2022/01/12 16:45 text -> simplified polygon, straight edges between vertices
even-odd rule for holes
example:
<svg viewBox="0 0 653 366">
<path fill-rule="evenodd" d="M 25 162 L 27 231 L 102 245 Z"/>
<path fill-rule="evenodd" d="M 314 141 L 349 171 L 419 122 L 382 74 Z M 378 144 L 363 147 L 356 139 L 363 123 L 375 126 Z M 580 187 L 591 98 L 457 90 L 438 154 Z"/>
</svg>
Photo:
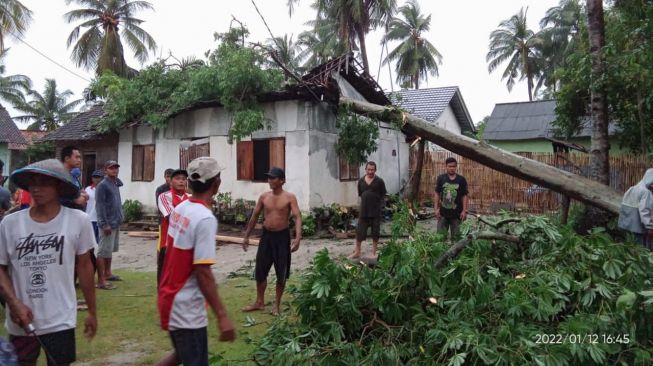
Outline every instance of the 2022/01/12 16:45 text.
<svg viewBox="0 0 653 366">
<path fill-rule="evenodd" d="M 560 334 L 555 333 L 551 334 L 536 334 L 533 341 L 537 344 L 618 344 L 627 344 L 630 342 L 629 338 L 629 334 L 600 334 L 596 333 L 578 334 L 574 333 L 566 334 Z"/>
</svg>

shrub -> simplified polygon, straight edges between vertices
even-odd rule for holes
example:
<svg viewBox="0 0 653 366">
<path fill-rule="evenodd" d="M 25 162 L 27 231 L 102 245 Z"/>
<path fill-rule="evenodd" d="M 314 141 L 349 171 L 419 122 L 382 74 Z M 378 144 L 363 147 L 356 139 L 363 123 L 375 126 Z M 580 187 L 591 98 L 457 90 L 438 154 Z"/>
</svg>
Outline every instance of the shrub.
<svg viewBox="0 0 653 366">
<path fill-rule="evenodd" d="M 143 212 L 142 205 L 138 200 L 131 200 L 127 199 L 123 204 L 124 222 L 131 222 L 140 220 L 143 216 Z"/>
</svg>

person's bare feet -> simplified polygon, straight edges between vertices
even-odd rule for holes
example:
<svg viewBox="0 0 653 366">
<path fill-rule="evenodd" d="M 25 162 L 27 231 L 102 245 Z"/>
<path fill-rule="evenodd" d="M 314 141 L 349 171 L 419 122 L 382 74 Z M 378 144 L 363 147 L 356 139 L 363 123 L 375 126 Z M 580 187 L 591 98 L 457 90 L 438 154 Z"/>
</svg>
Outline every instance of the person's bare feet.
<svg viewBox="0 0 653 366">
<path fill-rule="evenodd" d="M 361 257 L 361 253 L 359 252 L 354 251 L 351 255 L 348 256 L 349 259 L 359 259 Z"/>
<path fill-rule="evenodd" d="M 264 304 L 261 304 L 256 303 L 245 306 L 241 309 L 243 313 L 244 312 L 251 312 L 260 310 L 264 310 L 265 307 Z"/>
<path fill-rule="evenodd" d="M 277 306 L 278 305 L 273 305 L 272 309 L 270 313 L 274 316 L 278 316 L 280 314 L 279 309 Z"/>
</svg>

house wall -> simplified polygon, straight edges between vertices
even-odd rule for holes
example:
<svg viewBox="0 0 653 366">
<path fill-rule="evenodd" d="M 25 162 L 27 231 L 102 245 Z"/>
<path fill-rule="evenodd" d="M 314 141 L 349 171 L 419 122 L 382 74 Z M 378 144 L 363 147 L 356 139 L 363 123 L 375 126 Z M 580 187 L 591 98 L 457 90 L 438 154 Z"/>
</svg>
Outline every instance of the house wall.
<svg viewBox="0 0 653 366">
<path fill-rule="evenodd" d="M 462 129 L 450 105 L 449 104 L 434 123 L 437 126 L 445 129 L 456 134 L 461 134 Z M 445 149 L 429 141 L 426 146 L 427 146 L 428 150 L 434 151 L 437 150 L 445 150 Z"/>
<path fill-rule="evenodd" d="M 119 162 L 121 166 L 120 176 L 126 183 L 121 190 L 123 199 L 138 199 L 147 209 L 155 210 L 155 188 L 164 182 L 163 173 L 166 168 L 179 167 L 179 147 L 191 138 L 209 138 L 210 154 L 223 166 L 221 192 L 230 192 L 233 199 L 257 200 L 260 194 L 269 190 L 268 183 L 237 180 L 237 143 L 228 144 L 228 129 L 231 124 L 230 116 L 221 108 L 216 107 L 187 112 L 172 119 L 166 128 L 155 130 L 148 126 L 131 127 L 121 131 L 118 147 Z M 269 103 L 262 105 L 270 125 L 252 134 L 252 139 L 285 137 L 285 160 L 286 180 L 285 189 L 295 194 L 301 210 L 308 210 L 312 207 L 336 202 L 345 205 L 356 205 L 358 200 L 355 182 L 340 182 L 339 177 L 339 163 L 335 148 L 337 137 L 334 112 L 325 104 L 295 100 Z M 389 192 L 396 193 L 408 177 L 408 146 L 405 142 L 405 136 L 399 131 L 392 129 L 390 125 L 384 124 L 380 130 L 379 149 L 369 158 L 377 162 L 380 176 L 385 180 Z M 155 176 L 153 182 L 131 182 L 132 145 L 155 144 Z M 361 167 L 361 177 L 365 168 Z"/>
</svg>

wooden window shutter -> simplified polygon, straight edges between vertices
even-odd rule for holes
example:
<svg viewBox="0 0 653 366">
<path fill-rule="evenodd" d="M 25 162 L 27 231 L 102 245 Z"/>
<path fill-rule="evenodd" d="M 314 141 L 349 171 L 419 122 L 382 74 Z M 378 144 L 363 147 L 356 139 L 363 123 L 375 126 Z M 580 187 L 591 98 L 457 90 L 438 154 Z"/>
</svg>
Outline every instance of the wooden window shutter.
<svg viewBox="0 0 653 366">
<path fill-rule="evenodd" d="M 155 145 L 147 145 L 143 146 L 144 150 L 143 156 L 143 181 L 154 181 L 155 163 Z"/>
<path fill-rule="evenodd" d="M 281 168 L 285 170 L 285 138 L 280 138 L 276 139 L 270 139 L 269 144 L 269 167 L 277 167 Z"/>
<path fill-rule="evenodd" d="M 143 181 L 143 166 L 144 150 L 144 146 L 133 146 L 132 153 L 132 181 Z"/>
<path fill-rule="evenodd" d="M 350 173 L 349 166 L 347 161 L 341 157 L 339 157 L 339 166 L 340 180 L 349 180 L 350 178 Z"/>
<path fill-rule="evenodd" d="M 237 180 L 254 180 L 254 162 L 253 155 L 254 157 L 253 141 L 241 141 L 237 143 Z"/>
<path fill-rule="evenodd" d="M 358 164 L 349 163 L 349 179 L 353 180 L 359 178 L 359 172 L 360 172 Z"/>
</svg>

